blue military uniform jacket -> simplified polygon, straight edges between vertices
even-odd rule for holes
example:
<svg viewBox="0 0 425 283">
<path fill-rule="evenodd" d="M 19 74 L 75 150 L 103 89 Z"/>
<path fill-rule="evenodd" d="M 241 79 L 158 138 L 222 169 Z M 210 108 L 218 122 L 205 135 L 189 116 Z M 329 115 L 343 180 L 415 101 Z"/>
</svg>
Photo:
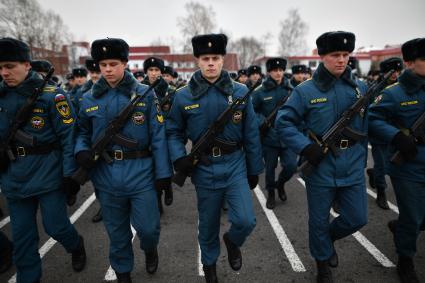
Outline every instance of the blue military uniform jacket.
<svg viewBox="0 0 425 283">
<path fill-rule="evenodd" d="M 223 70 L 219 80 L 212 84 L 203 78 L 200 71 L 196 71 L 192 77 L 188 85 L 178 90 L 167 119 L 167 136 L 170 155 L 172 162 L 186 155 L 185 140 L 186 135 L 194 143 L 206 132 L 208 128 L 228 106 L 229 102 L 243 96 L 248 92 L 246 86 L 232 81 L 228 73 Z M 225 141 L 238 143 L 243 146 L 243 150 L 238 150 L 230 154 L 219 157 L 208 157 L 212 164 L 208 166 L 201 163 L 197 165 L 192 177 L 192 182 L 197 186 L 209 188 L 223 188 L 249 175 L 259 175 L 263 170 L 262 152 L 256 116 L 250 99 L 234 112 L 229 122 L 225 125 L 223 133 L 219 134 L 218 138 Z"/>
<path fill-rule="evenodd" d="M 154 89 L 161 107 L 162 112 L 166 119 L 166 117 L 167 117 L 174 99 L 175 91 L 176 91 L 175 87 L 170 85 L 161 77 L 160 76 L 160 81 L 158 85 Z M 149 80 L 147 76 L 143 82 L 143 83 L 147 85 L 150 85 Z M 170 96 L 170 97 L 166 99 L 169 99 L 167 103 L 163 103 L 164 99 L 168 96 Z"/>
<path fill-rule="evenodd" d="M 257 114 L 258 120 L 258 125 L 261 125 L 265 120 L 268 115 L 273 111 L 276 106 L 288 96 L 289 96 L 292 90 L 293 89 L 288 80 L 284 78 L 281 84 L 279 86 L 269 75 L 263 82 L 261 86 L 256 89 L 252 95 L 252 101 L 254 109 Z M 285 146 L 278 136 L 273 121 L 272 127 L 269 128 L 266 135 L 263 140 L 263 144 L 268 146 L 275 147 L 285 147 Z"/>
<path fill-rule="evenodd" d="M 113 164 L 108 164 L 102 159 L 98 160 L 96 166 L 91 172 L 91 179 L 97 189 L 106 191 L 115 195 L 130 195 L 151 188 L 155 179 L 168 178 L 173 174 L 170 167 L 165 132 L 164 119 L 155 102 L 156 98 L 154 92 L 150 92 L 138 104 L 121 132 L 124 136 L 137 141 L 138 145 L 136 149 L 129 149 L 116 144 L 111 144 L 109 150 L 133 151 L 138 150 L 151 150 L 153 157 L 122 160 L 114 160 Z M 79 115 L 79 128 L 75 150 L 76 154 L 83 150 L 89 150 L 94 142 L 98 139 L 110 122 L 129 102 L 130 96 L 143 93 L 148 87 L 139 83 L 130 73 L 126 71 L 123 79 L 116 88 L 111 88 L 103 77 L 95 83 L 90 91 L 84 94 Z"/>
<path fill-rule="evenodd" d="M 35 146 L 56 144 L 58 149 L 45 154 L 18 156 L 16 161 L 11 162 L 6 172 L 0 173 L 0 178 L 2 186 L 2 192 L 9 198 L 23 198 L 59 189 L 63 176 L 71 176 L 76 170 L 73 153 L 75 138 L 75 114 L 65 92 L 56 86 L 47 86 L 37 100 L 28 121 L 21 130 L 33 136 L 35 141 Z M 17 112 L 36 88 L 41 86 L 43 80 L 32 70 L 25 81 L 17 87 L 9 88 L 4 82 L 0 82 L 0 139 L 4 141 Z M 17 147 L 26 145 L 16 142 Z"/>
<path fill-rule="evenodd" d="M 401 128 L 408 129 L 413 125 L 416 120 L 425 110 L 425 79 L 418 76 L 409 70 L 405 70 L 399 77 L 399 82 L 392 85 L 386 88 L 370 107 L 369 127 L 369 131 L 374 133 L 377 137 L 388 144 L 390 144 L 395 135 L 399 132 Z M 418 154 L 414 161 L 405 163 L 401 165 L 395 165 L 390 162 L 389 171 L 389 176 L 397 178 L 401 178 L 412 181 L 419 182 L 425 182 L 425 146 L 421 144 L 417 146 L 418 150 Z M 390 157 L 395 152 L 394 148 L 390 146 Z"/>
<path fill-rule="evenodd" d="M 346 109 L 356 102 L 358 98 L 366 92 L 365 84 L 359 85 L 351 73 L 351 69 L 348 66 L 343 75 L 338 79 L 329 73 L 321 63 L 311 79 L 306 81 L 296 87 L 286 103 L 279 112 L 276 121 L 276 129 L 283 142 L 299 155 L 305 147 L 313 141 L 296 128 L 302 126 L 320 137 L 337 121 Z M 310 176 L 305 176 L 306 181 L 322 186 L 349 186 L 364 182 L 364 169 L 366 162 L 367 152 L 366 139 L 348 148 L 338 150 L 340 156 L 336 157 L 330 152 Z M 366 111 L 362 111 L 362 113 L 356 116 L 352 123 L 350 128 L 367 135 L 367 122 Z"/>
</svg>

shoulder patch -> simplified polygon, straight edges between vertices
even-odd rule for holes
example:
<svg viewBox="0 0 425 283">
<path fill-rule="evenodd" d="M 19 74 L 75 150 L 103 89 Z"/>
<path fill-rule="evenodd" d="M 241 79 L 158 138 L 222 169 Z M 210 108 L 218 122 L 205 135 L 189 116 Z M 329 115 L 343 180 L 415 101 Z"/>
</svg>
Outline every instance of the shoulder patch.
<svg viewBox="0 0 425 283">
<path fill-rule="evenodd" d="M 419 103 L 418 100 L 414 100 L 410 101 L 406 101 L 400 102 L 400 106 L 406 106 L 415 105 Z"/>
<path fill-rule="evenodd" d="M 395 83 L 388 86 L 383 89 L 385 90 L 391 88 L 399 84 L 399 82 L 395 82 Z"/>
<path fill-rule="evenodd" d="M 90 107 L 84 110 L 86 111 L 84 112 L 88 113 L 93 111 L 97 111 L 99 108 L 99 106 L 97 105 L 95 106 Z"/>
<path fill-rule="evenodd" d="M 318 98 L 310 100 L 310 104 L 324 103 L 328 101 L 329 100 L 325 97 L 321 97 L 323 98 Z"/>
<path fill-rule="evenodd" d="M 190 105 L 184 106 L 184 110 L 190 110 L 195 109 L 200 107 L 200 104 L 194 104 Z"/>
<path fill-rule="evenodd" d="M 52 93 L 56 91 L 57 87 L 55 86 L 46 86 L 43 90 L 43 92 L 50 93 Z"/>
</svg>

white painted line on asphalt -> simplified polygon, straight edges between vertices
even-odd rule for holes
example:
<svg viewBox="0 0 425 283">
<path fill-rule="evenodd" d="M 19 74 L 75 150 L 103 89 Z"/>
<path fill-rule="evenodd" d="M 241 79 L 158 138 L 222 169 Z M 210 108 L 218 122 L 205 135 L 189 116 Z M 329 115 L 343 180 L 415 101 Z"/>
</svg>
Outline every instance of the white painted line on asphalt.
<svg viewBox="0 0 425 283">
<path fill-rule="evenodd" d="M 0 221 L 0 229 L 2 228 L 10 222 L 10 216 L 5 217 L 3 220 Z"/>
<path fill-rule="evenodd" d="M 363 234 L 359 232 L 355 232 L 352 236 L 374 257 L 379 263 L 385 267 L 395 267 L 394 263 L 393 263 L 381 252 L 377 249 L 375 245 L 370 242 Z M 305 188 L 305 181 L 298 177 L 297 179 Z M 333 209 L 332 208 L 330 212 L 333 217 L 337 217 L 339 215 L 333 211 Z"/>
<path fill-rule="evenodd" d="M 73 214 L 70 218 L 70 221 L 73 225 L 78 219 L 87 209 L 94 201 L 96 198 L 94 193 L 88 197 L 88 198 Z M 56 243 L 56 242 L 53 238 L 49 238 L 49 239 L 39 250 L 40 258 L 43 258 L 47 253 Z M 16 274 L 15 274 L 9 279 L 8 283 L 16 283 Z"/>
<path fill-rule="evenodd" d="M 201 260 L 201 252 L 199 244 L 199 241 L 198 243 L 198 270 L 198 275 L 202 277 L 206 276 L 205 275 L 203 270 L 203 266 Z"/>
<path fill-rule="evenodd" d="M 387 201 L 389 206 L 391 210 L 398 214 L 399 214 L 399 212 L 398 207 L 389 201 Z M 375 199 L 377 198 L 377 194 L 373 191 L 371 189 L 367 188 L 367 193 Z"/>
<path fill-rule="evenodd" d="M 368 149 L 372 149 L 372 148 L 371 144 L 368 144 Z"/>
<path fill-rule="evenodd" d="M 113 281 L 117 279 L 115 272 L 112 268 L 110 265 L 105 275 L 105 281 Z M 133 235 L 132 239 L 132 243 L 133 242 L 135 238 L 136 232 L 132 225 L 131 226 L 131 230 Z"/>
<path fill-rule="evenodd" d="M 259 186 L 257 186 L 254 190 L 258 200 L 272 227 L 274 232 L 280 243 L 282 248 L 292 267 L 295 272 L 305 272 L 306 270 L 304 266 L 295 251 L 290 241 L 282 227 L 279 222 L 276 216 L 272 210 L 266 208 L 266 199 Z"/>
</svg>

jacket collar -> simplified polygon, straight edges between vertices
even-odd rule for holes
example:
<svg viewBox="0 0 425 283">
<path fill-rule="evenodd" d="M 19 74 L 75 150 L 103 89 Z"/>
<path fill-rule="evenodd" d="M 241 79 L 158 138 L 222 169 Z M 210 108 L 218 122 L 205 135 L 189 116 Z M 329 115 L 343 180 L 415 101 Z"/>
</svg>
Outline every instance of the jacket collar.
<svg viewBox="0 0 425 283">
<path fill-rule="evenodd" d="M 283 77 L 282 82 L 279 86 L 276 82 L 276 81 L 269 76 L 263 81 L 262 85 L 263 87 L 266 91 L 270 91 L 278 87 L 283 88 L 288 90 L 292 90 L 292 87 L 289 82 L 288 79 L 284 78 Z"/>
<path fill-rule="evenodd" d="M 131 96 L 131 92 L 136 89 L 136 88 L 139 83 L 134 77 L 132 74 L 127 71 L 125 71 L 123 79 L 121 81 L 114 89 L 130 97 Z M 102 77 L 93 85 L 92 90 L 92 94 L 95 98 L 99 98 L 109 90 L 112 89 L 105 79 Z"/>
<path fill-rule="evenodd" d="M 156 95 L 160 97 L 166 96 L 165 95 L 167 91 L 169 86 L 167 82 L 162 78 L 164 77 L 159 77 L 160 81 L 158 85 L 154 88 L 155 92 Z M 147 85 L 150 86 L 151 84 L 148 78 L 146 76 L 145 78 L 142 82 L 142 83 Z"/>
<path fill-rule="evenodd" d="M 314 83 L 321 91 L 325 92 L 331 89 L 337 81 L 338 79 L 334 76 L 324 67 L 323 63 L 320 63 L 317 69 L 314 73 L 312 78 Z M 354 88 L 358 87 L 357 83 L 353 75 L 349 66 L 347 66 L 344 72 L 341 76 L 340 79 L 341 79 L 349 85 Z"/>
<path fill-rule="evenodd" d="M 93 84 L 93 81 L 92 80 L 88 80 L 81 88 L 81 92 L 84 93 L 88 91 L 92 88 Z"/>
<path fill-rule="evenodd" d="M 25 80 L 19 85 L 15 87 L 8 87 L 3 80 L 0 84 L 0 96 L 1 96 L 5 95 L 8 91 L 12 91 L 19 94 L 23 96 L 30 96 L 33 92 L 35 88 L 40 87 L 43 83 L 43 81 L 37 73 L 33 71 L 30 71 L 27 76 Z"/>
<path fill-rule="evenodd" d="M 234 90 L 234 86 L 232 81 L 227 71 L 222 71 L 220 77 L 217 81 L 212 84 L 205 79 L 202 75 L 200 69 L 193 74 L 193 75 L 189 82 L 188 86 L 191 93 L 194 98 L 199 98 L 203 95 L 206 94 L 210 87 L 214 87 L 218 89 L 222 94 L 227 96 L 233 94 Z"/>
<path fill-rule="evenodd" d="M 398 80 L 401 86 L 408 94 L 412 94 L 419 91 L 422 87 L 425 91 L 425 79 L 417 75 L 410 70 L 406 69 L 399 77 Z"/>
</svg>

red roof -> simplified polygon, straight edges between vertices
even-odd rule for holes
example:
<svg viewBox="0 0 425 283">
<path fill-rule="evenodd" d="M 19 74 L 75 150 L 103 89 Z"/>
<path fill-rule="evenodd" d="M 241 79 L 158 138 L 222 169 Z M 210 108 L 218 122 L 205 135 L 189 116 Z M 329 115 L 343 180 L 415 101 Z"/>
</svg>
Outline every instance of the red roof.
<svg viewBox="0 0 425 283">
<path fill-rule="evenodd" d="M 135 53 L 155 54 L 169 54 L 171 51 L 169 46 L 138 46 L 134 47 L 130 47 L 130 54 Z"/>
</svg>

